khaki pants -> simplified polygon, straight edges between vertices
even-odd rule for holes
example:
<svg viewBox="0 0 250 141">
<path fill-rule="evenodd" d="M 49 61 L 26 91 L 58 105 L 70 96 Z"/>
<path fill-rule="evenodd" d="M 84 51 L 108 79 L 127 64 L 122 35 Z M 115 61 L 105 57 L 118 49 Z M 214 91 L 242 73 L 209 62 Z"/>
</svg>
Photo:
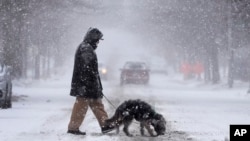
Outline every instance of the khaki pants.
<svg viewBox="0 0 250 141">
<path fill-rule="evenodd" d="M 89 99 L 85 98 L 77 97 L 74 105 L 73 108 L 70 121 L 68 126 L 68 130 L 79 130 L 79 128 L 81 125 L 84 119 L 88 109 L 88 107 L 90 107 L 94 114 L 97 119 L 100 126 L 101 127 L 105 126 L 104 125 L 104 121 L 108 118 L 108 116 L 105 110 L 104 111 L 104 106 L 102 102 L 102 99 Z"/>
</svg>

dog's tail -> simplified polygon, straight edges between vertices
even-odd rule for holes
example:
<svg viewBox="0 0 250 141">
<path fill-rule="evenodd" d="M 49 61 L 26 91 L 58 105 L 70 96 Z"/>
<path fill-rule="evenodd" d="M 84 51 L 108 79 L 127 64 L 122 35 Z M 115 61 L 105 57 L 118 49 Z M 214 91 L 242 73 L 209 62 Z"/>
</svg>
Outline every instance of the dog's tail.
<svg viewBox="0 0 250 141">
<path fill-rule="evenodd" d="M 122 114 L 118 111 L 120 110 L 116 110 L 115 114 L 110 118 L 105 121 L 109 124 L 115 125 L 113 126 L 118 126 L 122 124 Z"/>
</svg>

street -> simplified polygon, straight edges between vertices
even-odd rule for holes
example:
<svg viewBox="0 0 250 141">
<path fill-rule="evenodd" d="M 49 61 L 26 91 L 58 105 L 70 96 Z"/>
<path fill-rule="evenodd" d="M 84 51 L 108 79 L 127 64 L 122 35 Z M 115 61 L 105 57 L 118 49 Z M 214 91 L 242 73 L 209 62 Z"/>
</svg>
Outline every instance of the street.
<svg viewBox="0 0 250 141">
<path fill-rule="evenodd" d="M 90 109 L 80 130 L 87 131 L 87 136 L 74 136 L 66 133 L 72 107 L 75 99 L 69 96 L 70 82 L 70 75 L 60 79 L 48 80 L 33 83 L 26 85 L 16 85 L 13 90 L 15 99 L 12 109 L 0 109 L 0 135 L 3 141 L 25 141 L 33 139 L 37 141 L 41 140 L 54 141 L 82 140 L 84 138 L 88 140 L 155 140 L 184 141 L 188 140 L 195 141 L 224 141 L 224 139 L 229 137 L 229 124 L 249 124 L 250 96 L 245 94 L 243 87 L 237 87 L 234 89 L 229 89 L 220 85 L 215 86 L 211 85 L 205 85 L 201 82 L 193 80 L 187 81 L 183 81 L 180 76 L 169 76 L 157 74 L 152 74 L 148 85 L 143 85 L 129 84 L 124 86 L 120 86 L 118 77 L 111 80 L 103 81 L 104 92 L 105 96 L 103 100 L 109 116 L 113 115 L 116 108 L 112 106 L 117 106 L 124 101 L 130 99 L 140 99 L 145 101 L 152 105 L 155 110 L 163 115 L 167 121 L 167 130 L 166 135 L 157 137 L 141 137 L 139 129 L 139 125 L 136 121 L 131 125 L 130 130 L 134 137 L 127 137 L 121 130 L 119 135 L 115 135 L 115 131 L 104 135 L 101 132 L 98 124 Z"/>
</svg>

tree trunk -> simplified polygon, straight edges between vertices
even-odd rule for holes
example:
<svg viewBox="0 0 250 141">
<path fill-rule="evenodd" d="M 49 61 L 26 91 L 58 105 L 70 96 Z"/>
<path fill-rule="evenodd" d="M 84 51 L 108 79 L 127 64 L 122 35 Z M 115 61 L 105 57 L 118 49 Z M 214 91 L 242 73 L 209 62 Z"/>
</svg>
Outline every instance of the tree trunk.
<svg viewBox="0 0 250 141">
<path fill-rule="evenodd" d="M 207 50 L 204 55 L 204 79 L 207 84 L 210 80 L 211 82 L 211 75 L 210 71 L 211 67 L 210 58 L 208 52 Z"/>
<path fill-rule="evenodd" d="M 3 8 L 4 17 L 5 17 L 3 21 L 2 31 L 3 33 L 3 62 L 8 65 L 9 65 L 13 64 L 11 63 L 11 59 L 9 59 L 9 57 L 11 54 L 10 50 L 11 46 L 12 37 L 11 34 L 12 33 L 11 28 L 12 25 L 11 20 L 11 2 L 8 0 L 3 0 L 3 2 L 2 2 L 4 6 L 3 5 L 4 10 Z"/>
<path fill-rule="evenodd" d="M 217 47 L 213 47 L 212 49 L 211 56 L 212 73 L 212 83 L 215 84 L 219 82 L 220 80 L 219 66 L 218 59 L 218 49 Z"/>
<path fill-rule="evenodd" d="M 234 79 L 234 69 L 233 71 L 234 65 L 234 50 L 231 50 L 230 55 L 229 63 L 228 74 L 228 84 L 229 88 L 232 88 L 233 87 Z"/>
<path fill-rule="evenodd" d="M 47 76 L 50 77 L 50 59 L 51 57 L 50 52 L 50 48 L 48 48 L 47 52 L 48 50 L 47 63 Z"/>
<path fill-rule="evenodd" d="M 46 78 L 46 61 L 47 57 L 46 56 L 48 55 L 44 54 L 44 56 L 42 58 L 42 77 Z"/>
<path fill-rule="evenodd" d="M 40 79 L 40 56 L 38 53 L 35 57 L 35 79 Z"/>
</svg>

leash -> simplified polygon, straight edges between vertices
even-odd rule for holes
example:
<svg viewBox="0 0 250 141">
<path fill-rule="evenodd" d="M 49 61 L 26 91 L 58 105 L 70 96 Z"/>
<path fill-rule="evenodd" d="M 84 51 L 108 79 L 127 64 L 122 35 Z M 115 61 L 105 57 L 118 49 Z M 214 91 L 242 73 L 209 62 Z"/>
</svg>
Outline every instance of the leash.
<svg viewBox="0 0 250 141">
<path fill-rule="evenodd" d="M 116 109 L 116 105 L 115 107 L 110 100 L 103 94 L 104 98 L 107 100 L 110 105 L 112 105 L 113 108 Z"/>
</svg>

